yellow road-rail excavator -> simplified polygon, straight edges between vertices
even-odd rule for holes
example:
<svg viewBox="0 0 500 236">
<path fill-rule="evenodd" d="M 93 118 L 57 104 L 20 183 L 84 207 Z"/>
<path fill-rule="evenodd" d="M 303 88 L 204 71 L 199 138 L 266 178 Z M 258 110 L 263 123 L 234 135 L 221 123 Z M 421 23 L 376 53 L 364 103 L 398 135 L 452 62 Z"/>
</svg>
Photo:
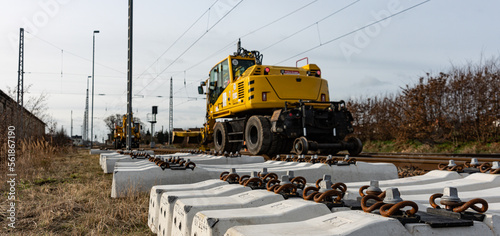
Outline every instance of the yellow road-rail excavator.
<svg viewBox="0 0 500 236">
<path fill-rule="evenodd" d="M 215 150 L 219 152 L 235 152 L 245 147 L 252 155 L 266 154 L 270 156 L 283 153 L 307 154 L 309 151 L 324 154 L 334 154 L 345 149 L 352 155 L 358 155 L 362 150 L 363 146 L 359 138 L 353 137 L 344 140 L 348 134 L 353 132 L 352 122 L 353 118 L 351 114 L 347 109 L 344 101 L 329 101 L 328 82 L 321 77 L 321 70 L 316 64 L 310 64 L 300 67 L 291 67 L 262 65 L 263 56 L 257 51 L 249 51 L 241 47 L 241 42 L 237 44 L 237 52 L 221 61 L 210 70 L 209 78 L 198 87 L 199 93 L 206 95 L 206 122 L 202 130 L 202 144 L 214 143 Z"/>
</svg>

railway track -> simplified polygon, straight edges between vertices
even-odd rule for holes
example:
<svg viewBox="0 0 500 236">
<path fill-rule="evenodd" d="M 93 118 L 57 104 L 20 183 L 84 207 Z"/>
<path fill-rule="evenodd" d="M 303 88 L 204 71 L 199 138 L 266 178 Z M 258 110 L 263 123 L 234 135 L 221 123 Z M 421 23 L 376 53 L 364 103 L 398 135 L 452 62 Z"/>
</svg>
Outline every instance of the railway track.
<svg viewBox="0 0 500 236">
<path fill-rule="evenodd" d="M 444 153 L 362 153 L 354 158 L 359 161 L 374 163 L 377 162 L 393 163 L 396 167 L 405 168 L 416 168 L 428 171 L 437 169 L 438 164 L 443 163 L 447 163 L 451 160 L 454 160 L 456 164 L 465 164 L 465 162 L 470 162 L 472 158 L 477 158 L 478 162 L 482 163 L 487 162 L 500 161 L 500 153 L 492 154 L 466 154 Z M 198 149 L 161 148 L 153 149 L 157 154 L 171 154 L 181 152 L 198 152 Z M 343 158 L 348 154 L 342 152 L 332 157 L 339 159 Z M 327 156 L 321 155 L 317 159 L 322 160 L 327 159 Z M 293 154 L 280 154 L 281 159 Z M 308 160 L 314 155 L 305 155 L 305 159 Z M 269 157 L 264 155 L 265 158 L 269 160 L 276 157 Z M 249 153 L 242 151 L 241 154 L 246 155 L 250 155 Z M 144 150 L 150 150 L 148 147 Z"/>
<path fill-rule="evenodd" d="M 482 163 L 487 162 L 500 161 L 500 154 L 424 154 L 420 153 L 416 154 L 398 153 L 364 153 L 355 158 L 360 161 L 371 162 L 386 162 L 395 164 L 398 167 L 414 167 L 419 168 L 425 170 L 432 170 L 437 169 L 437 165 L 441 163 L 447 163 L 451 160 L 454 160 L 456 164 L 465 164 L 465 162 L 470 162 L 472 158 L 477 158 L 478 162 Z"/>
<path fill-rule="evenodd" d="M 454 154 L 446 153 L 442 154 L 436 153 L 362 153 L 354 158 L 358 161 L 368 162 L 372 163 L 379 162 L 392 163 L 397 167 L 406 168 L 404 167 L 417 168 L 427 171 L 437 169 L 438 164 L 447 163 L 451 160 L 454 160 L 456 164 L 460 165 L 471 161 L 472 158 L 477 158 L 478 162 L 482 163 L 487 162 L 500 161 L 500 154 Z M 334 158 L 341 159 L 348 153 L 340 154 L 333 156 Z M 318 156 L 318 159 L 323 160 L 327 158 L 327 156 Z M 292 154 L 280 154 L 281 159 L 282 158 Z M 306 155 L 304 159 L 309 160 L 312 155 Z"/>
</svg>

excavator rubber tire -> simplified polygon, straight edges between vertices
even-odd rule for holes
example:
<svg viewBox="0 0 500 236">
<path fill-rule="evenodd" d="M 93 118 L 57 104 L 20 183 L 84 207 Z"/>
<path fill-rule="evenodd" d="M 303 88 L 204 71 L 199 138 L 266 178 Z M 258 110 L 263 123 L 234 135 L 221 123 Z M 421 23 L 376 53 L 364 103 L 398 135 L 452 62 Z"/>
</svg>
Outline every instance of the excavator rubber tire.
<svg viewBox="0 0 500 236">
<path fill-rule="evenodd" d="M 217 122 L 214 127 L 214 131 L 213 136 L 215 151 L 225 153 L 223 152 L 228 152 L 228 153 L 232 152 L 233 148 L 233 144 L 229 142 L 228 135 L 228 129 L 227 124 L 219 122 Z"/>
<path fill-rule="evenodd" d="M 245 136 L 246 146 L 249 152 L 253 155 L 257 155 L 266 154 L 270 147 L 272 142 L 272 135 L 270 127 L 271 127 L 268 117 L 254 115 L 249 118 L 246 125 L 245 130 Z"/>
</svg>

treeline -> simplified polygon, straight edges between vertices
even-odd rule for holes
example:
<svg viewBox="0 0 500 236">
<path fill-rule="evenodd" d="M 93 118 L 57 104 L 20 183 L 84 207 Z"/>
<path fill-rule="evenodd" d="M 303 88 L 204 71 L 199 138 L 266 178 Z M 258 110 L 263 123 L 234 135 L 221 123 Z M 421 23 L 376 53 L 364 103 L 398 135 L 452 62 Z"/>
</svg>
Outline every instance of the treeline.
<svg viewBox="0 0 500 236">
<path fill-rule="evenodd" d="M 353 115 L 356 135 L 362 139 L 384 141 L 390 140 L 405 141 L 416 140 L 427 143 L 437 143 L 449 141 L 458 142 L 476 141 L 481 142 L 500 142 L 500 68 L 499 57 L 476 64 L 470 63 L 461 67 L 453 67 L 446 73 L 441 72 L 435 75 L 428 73 L 419 79 L 418 83 L 414 85 L 407 85 L 398 93 L 364 99 L 360 98 L 348 101 L 348 106 Z"/>
</svg>

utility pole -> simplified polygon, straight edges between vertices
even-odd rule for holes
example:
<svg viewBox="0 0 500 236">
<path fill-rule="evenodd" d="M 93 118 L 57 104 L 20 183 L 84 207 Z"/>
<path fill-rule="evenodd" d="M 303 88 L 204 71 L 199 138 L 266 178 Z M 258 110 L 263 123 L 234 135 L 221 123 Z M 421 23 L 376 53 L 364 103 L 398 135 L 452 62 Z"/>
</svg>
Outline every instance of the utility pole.
<svg viewBox="0 0 500 236">
<path fill-rule="evenodd" d="M 169 145 L 171 145 L 173 140 L 173 102 L 173 80 L 171 76 L 170 82 L 170 86 L 169 105 L 169 132 L 168 141 Z"/>
<path fill-rule="evenodd" d="M 94 115 L 93 117 L 94 105 L 94 67 L 95 61 L 94 63 L 95 55 L 95 34 L 100 32 L 98 30 L 94 30 L 93 35 L 93 47 L 92 66 L 92 99 L 91 118 L 91 138 L 90 147 L 92 150 L 93 144 L 93 138 L 94 140 L 93 133 L 93 121 Z"/>
<path fill-rule="evenodd" d="M 126 149 L 131 151 L 132 142 L 131 137 L 132 115 L 132 75 L 133 77 L 132 70 L 132 65 L 133 33 L 133 0 L 129 0 L 128 13 L 128 63 L 127 68 L 128 66 L 127 81 L 127 114 L 126 137 Z"/>
<path fill-rule="evenodd" d="M 71 134 L 70 132 L 70 138 L 74 137 L 73 136 L 73 117 L 72 116 L 73 112 L 71 109 L 71 132 L 70 130 Z"/>
<path fill-rule="evenodd" d="M 18 129 L 19 129 L 18 134 L 21 138 L 24 138 L 23 133 L 22 134 L 24 124 L 23 121 L 23 106 L 24 84 L 24 28 L 20 28 L 19 47 L 19 55 L 18 74 L 18 78 L 17 97 L 19 122 Z"/>
<path fill-rule="evenodd" d="M 89 78 L 92 76 L 88 76 L 87 81 L 86 99 L 85 111 L 84 114 L 84 122 L 83 127 L 84 131 L 82 139 L 84 140 L 82 141 L 88 141 L 88 132 L 89 124 L 88 126 L 89 118 Z"/>
</svg>

